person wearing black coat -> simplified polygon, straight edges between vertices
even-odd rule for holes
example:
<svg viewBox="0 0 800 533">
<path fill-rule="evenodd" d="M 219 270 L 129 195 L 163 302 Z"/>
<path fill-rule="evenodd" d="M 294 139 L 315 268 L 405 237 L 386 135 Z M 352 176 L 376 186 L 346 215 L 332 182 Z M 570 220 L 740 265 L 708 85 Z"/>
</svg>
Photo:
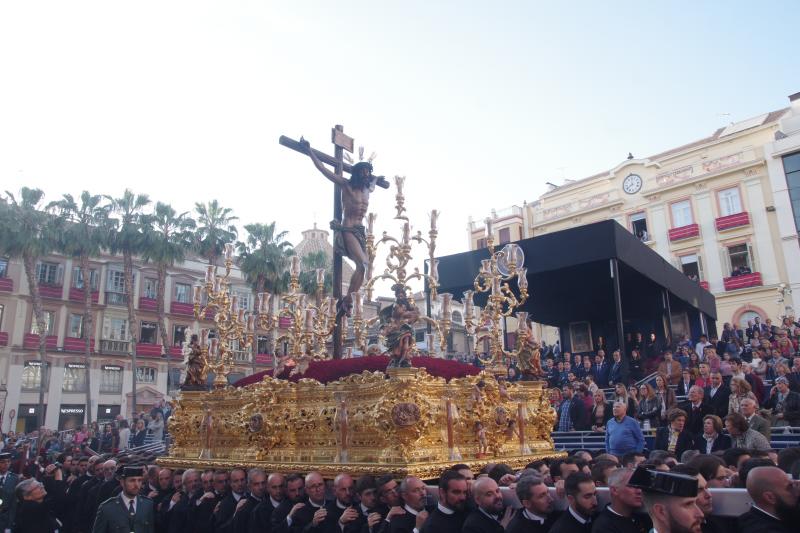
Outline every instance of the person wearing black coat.
<svg viewBox="0 0 800 533">
<path fill-rule="evenodd" d="M 504 533 L 506 527 L 513 517 L 513 509 L 509 507 L 503 511 L 503 497 L 497 484 L 493 479 L 487 477 L 476 480 L 472 487 L 473 496 L 477 508 L 467 516 L 462 529 L 462 533 Z"/>
<path fill-rule="evenodd" d="M 627 384 L 628 372 L 625 363 L 623 362 L 619 351 L 615 350 L 612 354 L 612 360 L 608 374 L 608 385 L 613 386 L 618 383 Z"/>
<path fill-rule="evenodd" d="M 575 397 L 573 388 L 569 385 L 565 385 L 562 390 L 564 398 L 561 405 L 558 410 L 559 419 L 556 423 L 555 429 L 560 431 L 561 421 L 561 417 L 563 402 L 570 401 L 570 403 L 567 411 L 570 417 L 571 424 L 569 430 L 577 431 L 583 429 L 587 424 L 588 414 L 583 401 L 579 398 Z"/>
<path fill-rule="evenodd" d="M 679 403 L 677 407 L 686 412 L 687 416 L 685 428 L 693 437 L 703 432 L 703 421 L 706 416 L 710 414 L 714 414 L 711 407 L 703 401 L 703 390 L 699 387 L 693 386 L 689 392 L 689 398 L 685 401 Z"/>
<path fill-rule="evenodd" d="M 90 520 L 89 512 L 90 503 L 93 505 L 94 502 L 90 502 L 89 492 L 97 485 L 102 482 L 102 462 L 96 459 L 96 462 L 92 463 L 88 467 L 92 474 L 81 486 L 79 490 L 78 500 L 73 517 L 73 525 L 78 533 L 91 531 L 92 523 Z"/>
<path fill-rule="evenodd" d="M 578 472 L 570 475 L 565 482 L 564 489 L 569 504 L 567 510 L 563 513 L 550 530 L 551 533 L 591 533 L 592 524 L 597 508 L 596 488 L 591 476 L 582 472 Z"/>
<path fill-rule="evenodd" d="M 547 486 L 540 479 L 525 476 L 519 480 L 515 488 L 516 494 L 523 507 L 516 512 L 506 528 L 506 533 L 544 533 L 548 532 L 556 520 L 552 512 L 553 508 L 553 501 L 549 494 Z"/>
<path fill-rule="evenodd" d="M 710 377 L 711 379 L 711 386 L 704 388 L 704 398 L 706 402 L 712 409 L 712 413 L 724 419 L 727 416 L 729 407 L 729 400 L 731 392 L 729 387 L 723 383 L 720 372 L 712 372 Z"/>
<path fill-rule="evenodd" d="M 677 409 L 672 409 L 667 413 L 668 425 L 657 429 L 654 447 L 655 450 L 661 450 L 673 452 L 677 458 L 680 458 L 683 452 L 690 449 L 694 449 L 694 438 L 688 431 L 684 429 L 687 416 L 683 410 Z M 677 434 L 677 438 L 673 449 L 669 449 L 670 437 Z"/>
<path fill-rule="evenodd" d="M 779 533 L 797 531 L 798 495 L 793 486 L 793 481 L 787 477 L 785 472 L 774 466 L 756 467 L 750 471 L 747 478 L 747 492 L 754 502 L 750 510 L 740 516 L 738 521 L 739 531 L 750 533 Z M 772 498 L 766 498 L 768 492 Z"/>
<path fill-rule="evenodd" d="M 14 519 L 14 526 L 10 529 L 16 533 L 53 533 L 59 529 L 60 525 L 52 512 L 52 508 L 55 502 L 64 498 L 66 487 L 61 477 L 61 469 L 55 469 L 54 465 L 50 465 L 48 475 L 57 470 L 55 481 L 50 487 L 56 492 L 47 494 L 43 484 L 32 478 L 23 481 L 18 484 L 15 493 L 18 502 Z"/>
<path fill-rule="evenodd" d="M 419 533 L 460 533 L 466 518 L 466 502 L 468 490 L 466 478 L 456 471 L 449 470 L 443 473 L 439 481 L 439 501 L 436 508 L 432 511 Z"/>
</svg>

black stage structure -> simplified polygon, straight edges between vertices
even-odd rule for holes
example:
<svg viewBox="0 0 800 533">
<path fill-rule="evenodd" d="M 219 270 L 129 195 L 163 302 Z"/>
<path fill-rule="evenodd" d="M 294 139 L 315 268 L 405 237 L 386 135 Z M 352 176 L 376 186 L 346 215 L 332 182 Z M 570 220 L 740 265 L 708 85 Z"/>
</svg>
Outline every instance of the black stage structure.
<svg viewBox="0 0 800 533">
<path fill-rule="evenodd" d="M 615 221 L 608 220 L 517 241 L 524 254 L 530 295 L 528 301 L 518 311 L 529 311 L 532 321 L 560 328 L 562 351 L 584 353 L 596 350 L 598 337 L 603 337 L 606 347 L 619 347 L 623 354 L 627 353 L 626 341 L 637 332 L 642 332 L 645 341 L 650 333 L 655 333 L 660 347 L 669 346 L 678 341 L 680 333 L 689 333 L 692 339 L 697 339 L 701 333 L 716 335 L 716 309 L 714 296 L 674 267 Z M 480 261 L 490 256 L 486 248 L 474 251 L 440 257 L 438 269 L 440 282 L 439 293 L 452 293 L 456 299 L 461 299 L 463 291 L 473 289 L 473 281 L 480 268 Z M 475 297 L 476 305 L 484 305 L 486 298 Z M 516 292 L 516 280 L 510 283 Z"/>
</svg>

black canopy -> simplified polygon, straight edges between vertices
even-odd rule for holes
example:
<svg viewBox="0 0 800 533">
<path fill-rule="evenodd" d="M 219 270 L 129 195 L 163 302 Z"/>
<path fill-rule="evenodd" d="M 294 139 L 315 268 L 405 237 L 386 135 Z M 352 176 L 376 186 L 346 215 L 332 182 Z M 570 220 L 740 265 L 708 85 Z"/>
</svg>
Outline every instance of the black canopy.
<svg viewBox="0 0 800 533">
<path fill-rule="evenodd" d="M 622 330 L 611 326 L 620 311 L 626 332 L 634 331 L 629 325 L 639 323 L 635 330 L 664 331 L 665 336 L 671 336 L 671 326 L 662 322 L 662 318 L 686 312 L 692 336 L 713 329 L 716 318 L 715 297 L 691 280 L 615 221 L 603 221 L 517 241 L 525 256 L 530 298 L 520 310 L 529 312 L 535 322 L 561 327 L 576 321 L 588 321 L 600 325 L 603 335 L 614 336 Z M 440 293 L 450 292 L 459 300 L 465 290 L 471 289 L 481 261 L 489 256 L 487 248 L 439 258 Z M 612 272 L 619 271 L 618 287 Z"/>
</svg>

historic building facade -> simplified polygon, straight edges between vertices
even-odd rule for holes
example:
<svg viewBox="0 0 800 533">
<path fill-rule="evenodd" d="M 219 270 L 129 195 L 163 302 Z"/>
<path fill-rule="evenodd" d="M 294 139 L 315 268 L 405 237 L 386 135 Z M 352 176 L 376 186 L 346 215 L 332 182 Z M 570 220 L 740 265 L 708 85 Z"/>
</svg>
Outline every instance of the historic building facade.
<svg viewBox="0 0 800 533">
<path fill-rule="evenodd" d="M 719 327 L 725 322 L 744 324 L 756 315 L 773 318 L 792 311 L 791 293 L 784 291 L 782 303 L 777 300 L 783 283 L 790 288 L 800 287 L 800 253 L 797 240 L 800 209 L 800 173 L 795 175 L 797 191 L 791 198 L 791 172 L 800 171 L 800 158 L 795 164 L 791 155 L 800 150 L 800 99 L 795 95 L 789 98 L 793 106 L 722 127 L 706 138 L 645 158 L 629 157 L 614 168 L 586 178 L 554 187 L 535 201 L 491 213 L 496 240 L 502 243 L 553 232 L 577 225 L 612 219 L 628 229 L 672 264 L 716 296 Z M 484 223 L 470 220 L 468 230 L 471 249 L 485 246 Z M 543 336 L 552 340 L 555 336 L 545 328 Z M 679 332 L 681 316 L 672 319 Z"/>
</svg>

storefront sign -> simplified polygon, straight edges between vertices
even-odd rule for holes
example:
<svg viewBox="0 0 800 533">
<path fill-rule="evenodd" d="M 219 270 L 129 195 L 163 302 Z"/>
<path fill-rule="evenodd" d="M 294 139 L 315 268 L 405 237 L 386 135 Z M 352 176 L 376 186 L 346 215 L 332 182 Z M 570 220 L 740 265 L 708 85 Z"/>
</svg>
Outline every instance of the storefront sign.
<svg viewBox="0 0 800 533">
<path fill-rule="evenodd" d="M 84 408 L 72 407 L 62 407 L 59 412 L 63 415 L 83 415 L 84 413 Z"/>
<path fill-rule="evenodd" d="M 86 365 L 83 363 L 66 363 L 66 368 L 73 369 L 85 369 Z"/>
<path fill-rule="evenodd" d="M 124 369 L 120 366 L 116 365 L 103 365 L 102 368 L 103 370 L 116 371 L 121 371 Z"/>
</svg>

